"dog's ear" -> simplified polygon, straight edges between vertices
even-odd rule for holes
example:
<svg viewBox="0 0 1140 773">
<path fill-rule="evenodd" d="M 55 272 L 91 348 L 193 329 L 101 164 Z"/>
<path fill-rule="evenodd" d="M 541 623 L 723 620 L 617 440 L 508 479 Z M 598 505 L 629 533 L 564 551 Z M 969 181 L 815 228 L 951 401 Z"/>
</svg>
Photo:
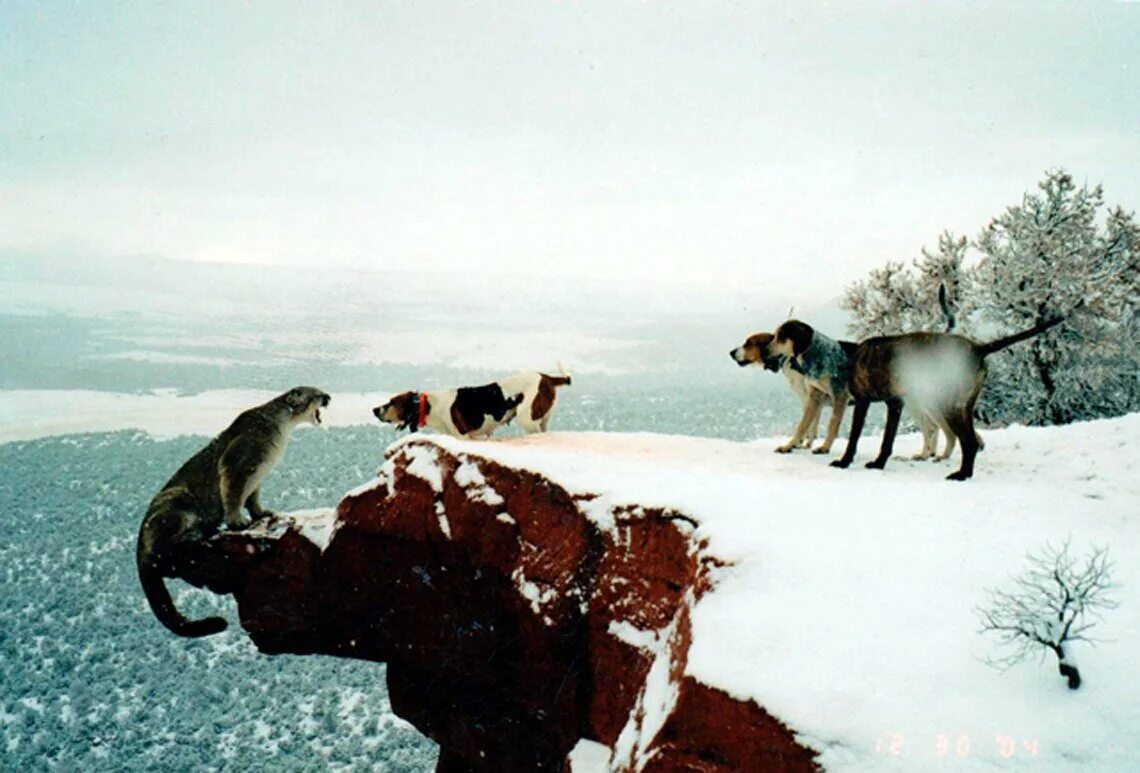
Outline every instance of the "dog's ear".
<svg viewBox="0 0 1140 773">
<path fill-rule="evenodd" d="M 813 329 L 807 324 L 797 320 L 789 320 L 781 325 L 776 332 L 775 338 L 777 342 L 786 340 L 792 342 L 793 354 L 797 356 L 801 354 L 811 346 L 814 335 Z"/>
<path fill-rule="evenodd" d="M 412 420 L 413 412 L 413 403 L 414 393 L 409 391 L 393 396 L 382 408 L 383 411 L 390 407 L 396 410 L 398 417 L 397 428 L 406 428 L 407 423 Z"/>
<path fill-rule="evenodd" d="M 402 414 L 409 425 L 413 430 L 418 429 L 419 403 L 421 398 L 419 393 L 409 391 L 403 397 L 403 403 L 401 407 Z"/>
</svg>

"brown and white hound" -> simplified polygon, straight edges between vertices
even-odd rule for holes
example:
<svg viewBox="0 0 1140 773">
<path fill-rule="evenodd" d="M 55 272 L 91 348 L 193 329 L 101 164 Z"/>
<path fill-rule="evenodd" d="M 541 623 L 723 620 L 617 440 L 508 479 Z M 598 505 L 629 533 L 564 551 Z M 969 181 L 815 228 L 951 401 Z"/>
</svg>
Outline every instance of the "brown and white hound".
<svg viewBox="0 0 1140 773">
<path fill-rule="evenodd" d="M 415 432 L 426 427 L 460 438 L 476 439 L 489 437 L 498 427 L 508 424 L 517 417 L 522 428 L 528 433 L 546 431 L 557 397 L 557 387 L 572 383 L 569 375 L 552 376 L 531 370 L 486 385 L 428 392 L 410 391 L 397 394 L 385 403 L 373 409 L 373 414 L 382 422 Z"/>
</svg>

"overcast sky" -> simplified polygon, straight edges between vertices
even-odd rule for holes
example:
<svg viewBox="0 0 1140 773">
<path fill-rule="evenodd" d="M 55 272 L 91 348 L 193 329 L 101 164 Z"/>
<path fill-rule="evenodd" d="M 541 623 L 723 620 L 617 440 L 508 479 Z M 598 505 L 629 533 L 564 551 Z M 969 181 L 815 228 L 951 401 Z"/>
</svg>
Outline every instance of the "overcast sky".
<svg viewBox="0 0 1140 773">
<path fill-rule="evenodd" d="M 0 4 L 0 249 L 39 254 L 152 255 L 194 260 L 513 272 L 524 283 L 568 276 L 674 279 L 741 285 L 801 303 L 834 297 L 845 284 L 888 259 L 911 259 L 945 227 L 971 235 L 1056 165 L 1106 189 L 1108 202 L 1140 209 L 1140 3 L 952 2 L 438 2 L 282 3 L 31 2 L 3 0 Z"/>
</svg>

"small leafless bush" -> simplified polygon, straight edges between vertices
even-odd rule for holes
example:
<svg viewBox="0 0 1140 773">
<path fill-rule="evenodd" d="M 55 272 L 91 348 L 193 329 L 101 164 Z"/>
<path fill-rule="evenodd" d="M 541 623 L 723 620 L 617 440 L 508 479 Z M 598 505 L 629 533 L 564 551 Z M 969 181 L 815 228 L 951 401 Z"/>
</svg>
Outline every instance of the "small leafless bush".
<svg viewBox="0 0 1140 773">
<path fill-rule="evenodd" d="M 1115 587 L 1110 578 L 1112 565 L 1108 560 L 1108 548 L 1095 548 L 1082 567 L 1071 554 L 1067 540 L 1059 550 L 1048 544 L 1039 554 L 1028 556 L 1030 567 L 1014 580 L 1013 590 L 990 589 L 990 604 L 978 608 L 982 626 L 979 632 L 996 634 L 1006 654 L 985 659 L 987 663 L 1004 670 L 1036 654 L 1051 651 L 1057 656 L 1060 674 L 1067 679 L 1070 690 L 1081 685 L 1081 675 L 1067 645 L 1076 641 L 1092 641 L 1087 634 L 1100 618 L 1102 610 L 1115 608 L 1117 604 L 1111 597 Z"/>
</svg>

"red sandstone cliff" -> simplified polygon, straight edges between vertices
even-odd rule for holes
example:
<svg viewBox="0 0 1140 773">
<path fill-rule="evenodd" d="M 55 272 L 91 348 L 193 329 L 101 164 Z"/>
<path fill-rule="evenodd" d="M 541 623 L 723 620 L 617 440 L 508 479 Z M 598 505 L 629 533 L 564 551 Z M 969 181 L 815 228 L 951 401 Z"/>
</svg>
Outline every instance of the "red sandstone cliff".
<svg viewBox="0 0 1140 773">
<path fill-rule="evenodd" d="M 242 625 L 262 652 L 337 655 L 385 662 L 393 709 L 441 745 L 438 770 L 530 771 L 567 769 L 568 753 L 584 738 L 611 748 L 611 770 L 761 771 L 814 770 L 813 753 L 797 744 L 791 731 L 751 701 L 738 701 L 685 675 L 692 605 L 705 593 L 716 592 L 711 575 L 719 563 L 694 536 L 694 522 L 683 513 L 633 506 L 604 511 L 590 494 L 573 495 L 537 473 L 513 469 L 472 453 L 449 451 L 424 437 L 392 447 L 376 482 L 347 495 L 333 516 L 295 516 L 186 548 L 179 574 L 190 582 L 236 596 Z"/>
</svg>

